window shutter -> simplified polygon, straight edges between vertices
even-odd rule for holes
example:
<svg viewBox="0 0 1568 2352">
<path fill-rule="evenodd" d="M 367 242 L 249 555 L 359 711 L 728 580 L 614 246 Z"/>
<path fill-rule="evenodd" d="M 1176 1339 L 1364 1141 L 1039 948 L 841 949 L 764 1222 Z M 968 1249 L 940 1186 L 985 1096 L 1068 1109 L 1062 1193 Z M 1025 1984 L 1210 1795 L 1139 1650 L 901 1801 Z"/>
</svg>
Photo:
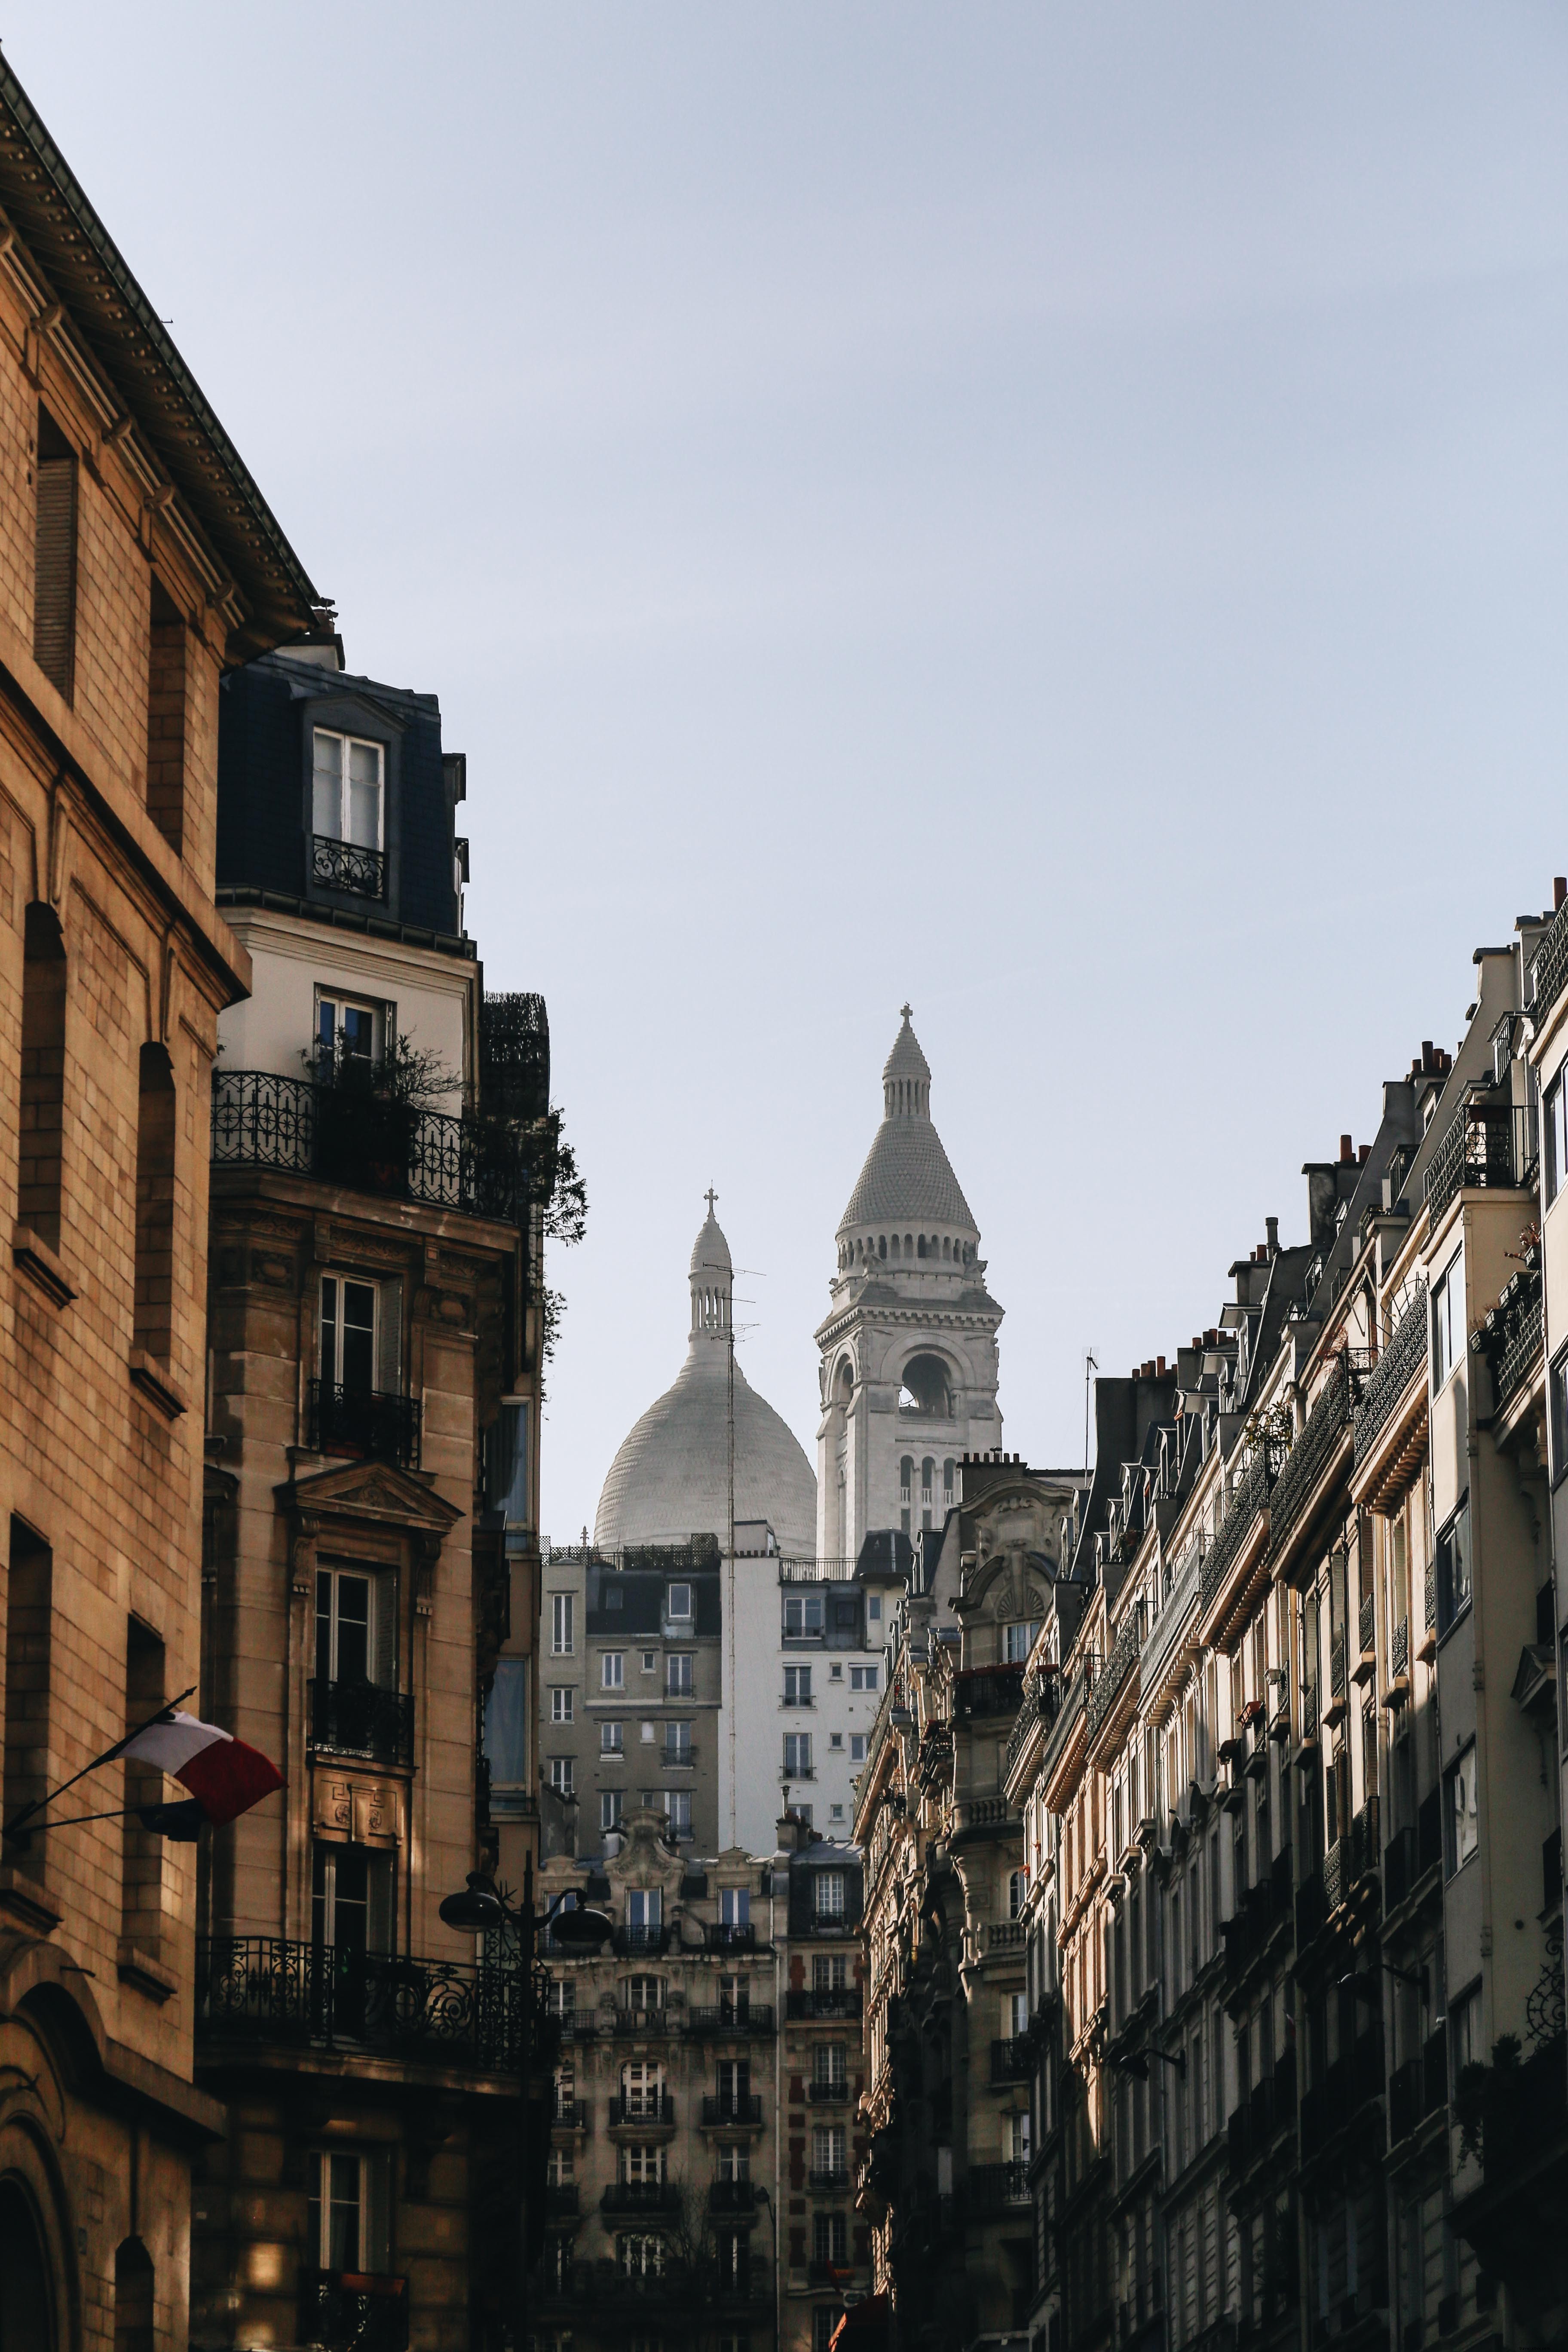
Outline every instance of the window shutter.
<svg viewBox="0 0 1568 2352">
<path fill-rule="evenodd" d="M 402 1283 L 391 1280 L 379 1285 L 379 1319 L 377 1387 L 384 1394 L 399 1396 L 402 1392 L 401 1319 Z"/>
<path fill-rule="evenodd" d="M 366 1871 L 367 1891 L 366 1948 L 371 1953 L 390 1953 L 394 1948 L 394 1866 L 391 1854 L 374 1854 Z"/>
<path fill-rule="evenodd" d="M 362 2269 L 370 2273 L 385 2273 L 390 2269 L 390 2153 L 379 2150 L 363 2158 Z"/>
<path fill-rule="evenodd" d="M 389 1690 L 397 1688 L 397 1643 L 398 1583 L 395 1572 L 379 1574 L 374 1580 L 374 1601 L 373 1682 L 379 1687 Z"/>
<path fill-rule="evenodd" d="M 74 645 L 74 592 L 76 520 L 76 462 L 72 457 L 40 457 L 37 467 L 35 614 L 34 650 L 38 665 L 68 701 L 71 695 Z"/>
</svg>

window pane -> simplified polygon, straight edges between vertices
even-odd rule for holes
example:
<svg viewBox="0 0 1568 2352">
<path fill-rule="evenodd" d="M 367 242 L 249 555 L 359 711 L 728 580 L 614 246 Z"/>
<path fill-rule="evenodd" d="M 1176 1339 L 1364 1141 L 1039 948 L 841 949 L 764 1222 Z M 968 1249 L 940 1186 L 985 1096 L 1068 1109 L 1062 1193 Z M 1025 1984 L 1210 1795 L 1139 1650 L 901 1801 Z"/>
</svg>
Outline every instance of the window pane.
<svg viewBox="0 0 1568 2352">
<path fill-rule="evenodd" d="M 519 1787 L 528 1780 L 526 1716 L 527 1662 L 521 1659 L 501 1659 L 497 1664 L 491 1690 L 485 1702 L 484 1717 L 485 1752 L 489 1763 L 492 1785 Z"/>
<path fill-rule="evenodd" d="M 342 1310 L 340 1381 L 344 1388 L 365 1393 L 374 1388 L 375 1307 L 376 1296 L 374 1285 L 347 1281 L 342 1285 Z"/>
<path fill-rule="evenodd" d="M 381 809 L 382 805 L 380 747 L 352 741 L 349 748 L 348 839 L 359 846 L 378 850 L 382 845 Z"/>
<path fill-rule="evenodd" d="M 325 838 L 339 839 L 342 835 L 342 739 L 316 730 L 313 739 L 313 831 Z"/>
</svg>

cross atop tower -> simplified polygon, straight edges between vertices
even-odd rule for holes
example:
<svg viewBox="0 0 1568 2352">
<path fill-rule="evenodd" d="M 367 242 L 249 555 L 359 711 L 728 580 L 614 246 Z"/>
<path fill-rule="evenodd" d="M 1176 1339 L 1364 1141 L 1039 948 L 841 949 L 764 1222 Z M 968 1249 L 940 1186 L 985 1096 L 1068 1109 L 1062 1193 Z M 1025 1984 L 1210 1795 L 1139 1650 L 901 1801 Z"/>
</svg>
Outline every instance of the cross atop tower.
<svg viewBox="0 0 1568 2352">
<path fill-rule="evenodd" d="M 705 1195 L 710 1217 L 713 1215 L 717 1195 L 715 1188 L 710 1187 Z"/>
<path fill-rule="evenodd" d="M 900 1009 L 902 1017 L 907 1021 L 912 1018 L 912 1005 L 906 1002 Z"/>
</svg>

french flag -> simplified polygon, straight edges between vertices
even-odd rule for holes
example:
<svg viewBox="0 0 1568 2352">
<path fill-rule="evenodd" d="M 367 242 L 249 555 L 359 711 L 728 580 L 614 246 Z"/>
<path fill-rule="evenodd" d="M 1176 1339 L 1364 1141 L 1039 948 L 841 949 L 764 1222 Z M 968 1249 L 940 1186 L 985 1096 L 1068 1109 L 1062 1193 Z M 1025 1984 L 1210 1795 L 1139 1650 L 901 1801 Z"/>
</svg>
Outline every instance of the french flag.
<svg viewBox="0 0 1568 2352">
<path fill-rule="evenodd" d="M 233 1821 L 284 1784 L 283 1776 L 264 1754 L 225 1731 L 180 1710 L 172 1710 L 126 1741 L 117 1754 L 160 1769 L 189 1790 L 191 1804 L 138 1809 L 145 1814 L 186 1815 L 195 1829 L 199 1819 L 218 1827 Z M 148 1821 L 146 1826 L 174 1829 L 175 1823 Z"/>
</svg>

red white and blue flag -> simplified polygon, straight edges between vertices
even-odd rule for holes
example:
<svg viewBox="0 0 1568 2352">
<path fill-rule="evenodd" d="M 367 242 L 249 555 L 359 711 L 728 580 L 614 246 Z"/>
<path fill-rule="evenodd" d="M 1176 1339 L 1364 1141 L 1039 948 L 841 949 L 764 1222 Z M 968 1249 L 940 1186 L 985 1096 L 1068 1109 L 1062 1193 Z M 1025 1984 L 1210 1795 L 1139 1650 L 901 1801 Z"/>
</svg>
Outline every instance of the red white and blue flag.
<svg viewBox="0 0 1568 2352">
<path fill-rule="evenodd" d="M 140 1730 L 114 1752 L 121 1757 L 158 1768 L 183 1784 L 201 1819 L 217 1827 L 228 1823 L 284 1784 L 283 1776 L 265 1755 L 227 1732 L 176 1709 Z M 191 1805 L 138 1809 L 145 1813 L 185 1813 L 193 1809 Z"/>
</svg>

